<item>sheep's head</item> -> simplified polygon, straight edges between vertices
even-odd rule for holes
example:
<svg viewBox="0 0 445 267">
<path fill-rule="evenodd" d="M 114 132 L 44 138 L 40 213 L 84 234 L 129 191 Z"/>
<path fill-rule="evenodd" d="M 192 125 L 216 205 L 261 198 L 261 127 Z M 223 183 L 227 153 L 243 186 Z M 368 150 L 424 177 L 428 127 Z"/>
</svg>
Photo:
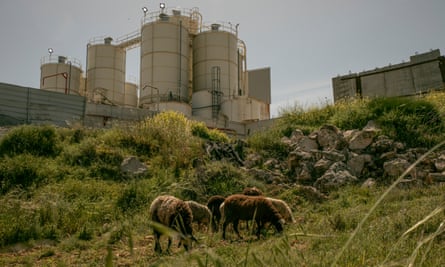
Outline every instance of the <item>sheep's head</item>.
<svg viewBox="0 0 445 267">
<path fill-rule="evenodd" d="M 183 245 L 186 251 L 187 251 L 192 248 L 192 245 L 193 241 L 198 242 L 198 240 L 192 235 L 188 235 L 184 236 L 181 236 L 180 241 L 178 245 L 179 248 L 182 244 Z"/>
<path fill-rule="evenodd" d="M 285 221 L 284 219 L 280 219 L 275 225 L 276 228 L 278 232 L 282 232 L 284 228 Z"/>
</svg>

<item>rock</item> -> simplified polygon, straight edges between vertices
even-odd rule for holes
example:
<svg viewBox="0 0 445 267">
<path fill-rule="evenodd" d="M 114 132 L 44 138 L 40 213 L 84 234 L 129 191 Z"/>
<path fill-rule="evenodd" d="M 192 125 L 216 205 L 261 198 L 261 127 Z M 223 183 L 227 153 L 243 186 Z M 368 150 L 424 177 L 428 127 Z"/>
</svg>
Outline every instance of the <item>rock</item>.
<svg viewBox="0 0 445 267">
<path fill-rule="evenodd" d="M 376 183 L 376 180 L 372 178 L 368 178 L 361 186 L 363 188 L 371 188 L 375 187 Z"/>
<path fill-rule="evenodd" d="M 304 184 L 306 184 L 313 181 L 312 173 L 312 169 L 308 163 L 304 163 L 306 164 L 301 164 L 297 170 L 297 175 L 296 180 L 301 183 Z"/>
<path fill-rule="evenodd" d="M 393 177 L 397 177 L 399 176 L 406 171 L 406 170 L 411 164 L 405 159 L 401 158 L 397 158 L 392 160 L 388 161 L 383 164 L 384 173 L 386 176 Z"/>
<path fill-rule="evenodd" d="M 307 200 L 313 202 L 321 202 L 328 199 L 328 197 L 324 194 L 319 191 L 314 187 L 311 186 L 295 185 L 294 190 L 296 190 L 298 192 L 297 194 Z"/>
<path fill-rule="evenodd" d="M 352 175 L 357 176 L 357 177 L 361 175 L 365 166 L 365 164 L 373 162 L 372 161 L 372 156 L 368 154 L 364 154 L 356 155 L 358 154 L 353 154 L 353 156 L 348 160 L 347 165 Z"/>
<path fill-rule="evenodd" d="M 137 176 L 144 175 L 148 170 L 147 166 L 143 163 L 138 160 L 135 156 L 131 156 L 124 159 L 121 164 L 120 169 L 123 174 L 131 176 Z"/>
<path fill-rule="evenodd" d="M 298 142 L 296 144 L 295 149 L 299 151 L 309 152 L 313 150 L 318 150 L 318 143 L 314 140 L 307 136 L 303 136 L 305 137 L 300 138 Z"/>
<path fill-rule="evenodd" d="M 351 139 L 347 140 L 349 144 L 349 149 L 354 151 L 359 150 L 363 150 L 367 148 L 373 141 L 373 140 L 376 135 L 376 131 L 375 130 L 371 130 L 367 130 L 357 131 L 351 134 L 350 138 Z"/>
<path fill-rule="evenodd" d="M 357 177 L 353 176 L 347 169 L 347 165 L 342 162 L 334 163 L 325 174 L 316 180 L 314 186 L 322 192 L 329 192 L 337 189 L 346 185 L 353 184 L 358 181 Z"/>
<path fill-rule="evenodd" d="M 445 171 L 445 154 L 441 154 L 443 155 L 440 155 L 434 163 L 434 165 L 435 169 L 439 172 L 441 172 Z"/>
<path fill-rule="evenodd" d="M 251 153 L 253 154 L 248 154 L 244 162 L 244 166 L 247 168 L 252 168 L 256 166 L 260 166 L 262 165 L 264 160 L 262 156 L 260 154 L 256 153 Z"/>
<path fill-rule="evenodd" d="M 322 149 L 323 150 L 328 150 L 336 149 L 339 144 L 343 142 L 343 138 L 339 129 L 336 127 L 332 125 L 323 125 L 317 132 L 316 139 L 319 145 Z"/>
<path fill-rule="evenodd" d="M 380 135 L 382 136 L 378 136 L 371 146 L 371 152 L 379 154 L 382 153 L 391 152 L 389 151 L 394 151 L 394 146 L 393 148 L 394 141 L 390 139 L 385 135 Z"/>
<path fill-rule="evenodd" d="M 319 160 L 314 164 L 314 169 L 315 175 L 317 178 L 324 174 L 329 168 L 333 163 L 333 161 L 323 158 Z"/>
</svg>

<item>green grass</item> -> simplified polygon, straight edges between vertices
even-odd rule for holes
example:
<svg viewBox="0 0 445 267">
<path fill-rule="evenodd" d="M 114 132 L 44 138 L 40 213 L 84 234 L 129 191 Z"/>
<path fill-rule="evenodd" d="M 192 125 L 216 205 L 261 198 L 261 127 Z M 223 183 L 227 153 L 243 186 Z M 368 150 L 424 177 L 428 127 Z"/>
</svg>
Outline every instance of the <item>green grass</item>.
<svg viewBox="0 0 445 267">
<path fill-rule="evenodd" d="M 208 159 L 203 145 L 206 141 L 233 142 L 227 136 L 215 130 L 210 130 L 174 112 L 168 112 L 134 125 L 102 130 L 57 128 L 50 126 L 20 126 L 14 128 L 0 140 L 0 266 L 71 266 L 75 265 L 102 266 L 353 266 L 445 266 L 444 210 L 443 185 L 405 187 L 395 184 L 387 189 L 382 185 L 372 188 L 346 187 L 330 194 L 327 201 L 313 199 L 296 186 L 272 186 L 247 175 L 245 171 L 229 162 L 215 162 Z M 174 244 L 171 255 L 156 255 L 153 251 L 153 240 L 148 213 L 151 201 L 160 194 L 171 194 L 186 199 L 193 199 L 203 203 L 213 194 L 227 195 L 239 192 L 246 186 L 256 186 L 268 195 L 286 200 L 293 210 L 297 223 L 286 227 L 283 234 L 278 235 L 270 228 L 259 241 L 243 229 L 244 240 L 238 240 L 232 231 L 227 232 L 232 241 L 221 240 L 221 233 L 196 232 L 199 242 L 189 254 Z M 420 99 L 387 99 L 361 100 L 313 109 L 307 111 L 297 108 L 288 111 L 270 130 L 253 135 L 247 139 L 246 151 L 261 154 L 266 158 L 275 157 L 279 160 L 286 160 L 289 150 L 281 141 L 282 136 L 290 136 L 293 130 L 302 129 L 306 134 L 326 123 L 333 124 L 342 129 L 361 128 L 371 119 L 378 123 L 385 134 L 410 146 L 432 147 L 443 140 L 443 94 L 436 94 Z M 120 162 L 127 156 L 136 156 L 148 166 L 148 173 L 134 178 L 122 175 L 119 169 Z M 410 140 L 408 134 L 417 138 Z"/>
</svg>

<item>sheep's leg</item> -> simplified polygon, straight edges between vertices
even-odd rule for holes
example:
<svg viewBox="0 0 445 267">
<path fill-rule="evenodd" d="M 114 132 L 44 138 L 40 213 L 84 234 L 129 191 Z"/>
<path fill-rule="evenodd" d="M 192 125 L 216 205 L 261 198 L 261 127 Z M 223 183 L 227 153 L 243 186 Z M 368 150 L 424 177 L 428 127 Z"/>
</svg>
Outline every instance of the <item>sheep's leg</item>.
<svg viewBox="0 0 445 267">
<path fill-rule="evenodd" d="M 263 223 L 260 221 L 256 221 L 257 225 L 257 230 L 256 234 L 258 239 L 260 239 L 261 230 L 263 227 Z"/>
<path fill-rule="evenodd" d="M 240 234 L 238 230 L 238 226 L 239 220 L 235 220 L 233 223 L 233 227 L 235 231 L 238 236 L 239 239 L 243 239 Z"/>
<path fill-rule="evenodd" d="M 225 220 L 223 224 L 223 229 L 222 238 L 225 239 L 226 239 L 225 235 L 226 231 L 227 224 L 228 224 L 227 220 Z"/>
<path fill-rule="evenodd" d="M 155 231 L 154 234 L 155 243 L 155 247 L 154 249 L 156 253 L 162 253 L 162 249 L 160 243 L 160 233 L 159 233 Z"/>
<path fill-rule="evenodd" d="M 171 252 L 170 249 L 172 242 L 172 238 L 170 235 L 168 238 L 168 239 L 167 253 L 171 254 L 169 253 Z"/>
</svg>

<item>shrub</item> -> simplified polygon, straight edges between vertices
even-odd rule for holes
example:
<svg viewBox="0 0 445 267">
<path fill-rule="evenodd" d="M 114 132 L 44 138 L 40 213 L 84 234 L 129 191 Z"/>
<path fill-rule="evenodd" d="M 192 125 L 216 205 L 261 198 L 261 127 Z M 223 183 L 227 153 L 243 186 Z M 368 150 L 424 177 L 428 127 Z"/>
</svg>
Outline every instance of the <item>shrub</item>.
<svg viewBox="0 0 445 267">
<path fill-rule="evenodd" d="M 42 166 L 46 166 L 45 165 L 44 159 L 40 158 L 27 154 L 19 155 L 13 157 L 7 157 L 3 158 L 0 162 L 0 193 L 3 194 L 10 190 L 11 188 L 16 187 L 26 188 L 32 185 L 38 185 L 45 180 L 46 177 L 42 174 Z"/>
<path fill-rule="evenodd" d="M 188 180 L 189 186 L 182 188 L 182 194 L 190 195 L 191 190 L 195 192 L 195 196 L 206 198 L 213 195 L 229 195 L 237 192 L 241 192 L 247 186 L 248 180 L 245 174 L 238 168 L 226 162 L 212 162 L 196 170 L 195 176 Z"/>
<path fill-rule="evenodd" d="M 401 98 L 377 98 L 370 101 L 368 107 L 373 116 L 378 124 L 382 128 L 383 133 L 394 139 L 405 143 L 410 147 L 422 146 L 431 147 L 441 138 L 444 127 L 442 119 L 438 111 L 434 105 L 423 99 Z"/>
<path fill-rule="evenodd" d="M 15 155 L 28 153 L 37 156 L 54 156 L 58 154 L 59 150 L 57 140 L 56 132 L 53 126 L 34 126 L 24 125 L 10 130 L 0 144 L 0 154 L 12 156 Z"/>
<path fill-rule="evenodd" d="M 143 186 L 139 183 L 133 181 L 122 191 L 121 195 L 117 198 L 116 205 L 123 213 L 130 212 L 140 211 L 142 207 L 150 204 L 150 194 L 147 189 L 150 189 Z"/>
<path fill-rule="evenodd" d="M 191 125 L 191 131 L 193 136 L 195 136 L 211 141 L 228 142 L 228 136 L 224 133 L 216 129 L 210 129 L 202 122 L 193 122 Z"/>
</svg>

